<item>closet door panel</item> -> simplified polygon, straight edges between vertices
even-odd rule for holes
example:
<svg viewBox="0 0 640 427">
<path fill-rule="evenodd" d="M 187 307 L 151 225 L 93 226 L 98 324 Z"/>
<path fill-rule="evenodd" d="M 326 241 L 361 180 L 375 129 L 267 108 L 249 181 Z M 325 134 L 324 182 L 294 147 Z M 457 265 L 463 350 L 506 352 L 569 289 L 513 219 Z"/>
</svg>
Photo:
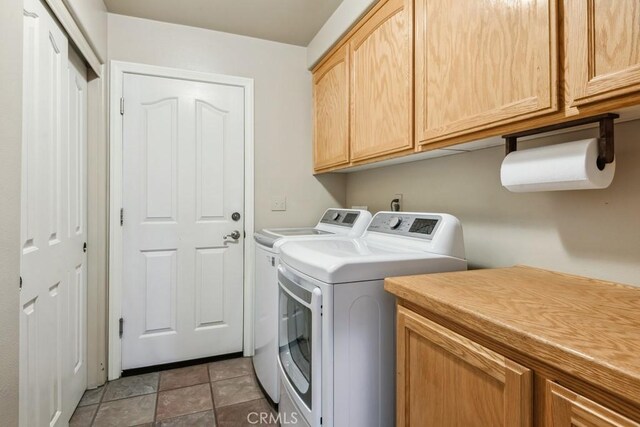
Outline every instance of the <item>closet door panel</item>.
<svg viewBox="0 0 640 427">
<path fill-rule="evenodd" d="M 22 288 L 20 296 L 20 424 L 24 426 L 63 426 L 67 424 L 86 386 L 86 367 L 85 363 L 86 335 L 86 255 L 83 249 L 86 236 L 86 81 L 70 78 L 69 45 L 67 36 L 44 4 L 38 0 L 26 0 L 24 4 L 24 25 L 23 136 L 21 228 L 21 268 Z"/>
</svg>

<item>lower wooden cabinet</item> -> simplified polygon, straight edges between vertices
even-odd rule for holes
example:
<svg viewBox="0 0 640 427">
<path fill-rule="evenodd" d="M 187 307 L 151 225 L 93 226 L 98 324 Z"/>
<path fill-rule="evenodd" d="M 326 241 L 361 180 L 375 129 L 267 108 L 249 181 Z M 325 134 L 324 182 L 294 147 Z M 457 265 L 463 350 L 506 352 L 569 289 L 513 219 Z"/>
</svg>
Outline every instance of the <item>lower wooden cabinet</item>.
<svg viewBox="0 0 640 427">
<path fill-rule="evenodd" d="M 404 427 L 526 427 L 530 426 L 561 427 L 640 427 L 638 423 L 613 410 L 570 390 L 522 365 L 399 304 L 397 314 L 397 427 Z M 600 399 L 606 402 L 617 402 L 610 396 L 601 394 Z M 534 376 L 538 383 L 534 394 Z"/>
<path fill-rule="evenodd" d="M 397 317 L 397 357 L 398 369 L 397 394 L 398 398 L 397 415 L 397 426 L 466 426 L 470 427 L 505 426 L 527 427 L 532 425 L 532 371 L 403 307 L 399 307 Z"/>
<path fill-rule="evenodd" d="M 549 401 L 548 406 L 548 415 L 547 424 L 551 427 L 640 427 L 639 424 L 578 394 L 551 381 L 547 381 L 546 394 Z"/>
</svg>

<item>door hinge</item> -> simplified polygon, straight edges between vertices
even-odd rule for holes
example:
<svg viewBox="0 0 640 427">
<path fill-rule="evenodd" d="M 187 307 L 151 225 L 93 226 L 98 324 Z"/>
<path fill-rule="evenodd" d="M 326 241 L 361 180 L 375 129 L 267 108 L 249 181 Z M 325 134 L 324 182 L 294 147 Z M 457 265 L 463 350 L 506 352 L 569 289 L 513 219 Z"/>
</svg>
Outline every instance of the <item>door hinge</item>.
<svg viewBox="0 0 640 427">
<path fill-rule="evenodd" d="M 19 282 L 19 289 L 21 292 L 23 285 L 23 280 L 21 276 L 20 275 Z"/>
<path fill-rule="evenodd" d="M 119 338 L 122 338 L 123 334 L 124 319 L 121 317 L 119 320 Z"/>
<path fill-rule="evenodd" d="M 274 268 L 275 264 L 275 257 L 271 257 L 271 264 Z"/>
<path fill-rule="evenodd" d="M 124 99 L 122 96 L 120 99 L 120 114 L 123 115 L 124 115 Z"/>
<path fill-rule="evenodd" d="M 87 244 L 88 243 L 84 242 L 83 247 L 83 252 L 86 253 L 87 251 Z"/>
<path fill-rule="evenodd" d="M 120 210 L 120 225 L 123 226 L 124 222 L 124 211 L 122 207 Z"/>
</svg>

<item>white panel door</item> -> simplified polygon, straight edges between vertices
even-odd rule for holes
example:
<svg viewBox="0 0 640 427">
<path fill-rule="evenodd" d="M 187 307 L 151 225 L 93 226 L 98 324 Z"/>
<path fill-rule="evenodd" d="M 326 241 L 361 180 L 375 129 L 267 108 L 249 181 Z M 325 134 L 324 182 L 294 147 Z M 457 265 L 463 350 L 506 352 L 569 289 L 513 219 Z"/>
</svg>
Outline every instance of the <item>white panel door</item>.
<svg viewBox="0 0 640 427">
<path fill-rule="evenodd" d="M 241 351 L 243 328 L 244 118 L 244 91 L 241 87 L 125 73 L 124 82 L 123 152 L 123 314 L 122 369 L 128 369 Z M 239 239 L 225 238 L 235 230 L 240 232 Z M 242 216 L 237 222 L 231 218 L 234 211 Z"/>
<path fill-rule="evenodd" d="M 63 383 L 64 391 L 63 410 L 69 410 L 68 416 L 70 417 L 85 391 L 87 384 L 87 368 L 86 363 L 87 343 L 87 273 L 85 252 L 77 249 L 83 247 L 86 241 L 87 207 L 87 170 L 86 166 L 87 144 L 87 68 L 74 50 L 70 49 L 67 71 L 68 87 L 68 107 L 67 196 L 67 211 L 69 243 L 73 250 L 73 258 L 69 258 L 68 275 L 68 314 L 66 330 L 67 341 L 64 347 L 64 356 Z"/>
<path fill-rule="evenodd" d="M 21 247 L 21 275 L 23 284 L 20 299 L 20 425 L 25 426 L 66 425 L 86 385 L 85 336 L 86 258 L 83 249 L 86 236 L 86 77 L 69 65 L 67 40 L 61 29 L 39 0 L 26 0 L 24 19 L 24 74 Z"/>
</svg>

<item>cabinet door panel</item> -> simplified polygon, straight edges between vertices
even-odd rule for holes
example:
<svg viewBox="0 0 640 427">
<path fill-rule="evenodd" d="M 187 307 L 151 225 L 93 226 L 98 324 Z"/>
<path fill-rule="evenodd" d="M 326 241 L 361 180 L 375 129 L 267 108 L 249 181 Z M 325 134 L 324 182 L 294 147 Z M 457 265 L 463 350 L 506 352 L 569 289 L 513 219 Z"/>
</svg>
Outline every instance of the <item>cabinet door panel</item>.
<svg viewBox="0 0 640 427">
<path fill-rule="evenodd" d="M 320 68 L 314 73 L 313 82 L 314 108 L 314 169 L 318 170 L 348 163 L 349 159 L 349 66 L 346 46 L 334 53 L 332 57 Z"/>
<path fill-rule="evenodd" d="M 636 0 L 618 0 L 614 1 L 604 0 L 565 0 L 566 65 L 569 90 L 570 106 L 578 106 L 640 90 L 640 3 Z"/>
<path fill-rule="evenodd" d="M 532 374 L 530 370 L 403 307 L 398 307 L 397 329 L 397 352 L 398 374 L 397 393 L 398 399 L 397 426 L 466 426 L 470 427 L 499 426 L 512 426 L 527 427 L 532 425 Z"/>
<path fill-rule="evenodd" d="M 352 90 L 351 111 L 351 160 L 355 161 L 413 148 L 412 127 L 413 123 L 412 100 L 412 2 L 408 0 L 389 0 L 355 33 L 350 42 Z"/>
<path fill-rule="evenodd" d="M 442 140 L 507 123 L 555 111 L 558 107 L 557 92 L 557 45 L 556 0 L 519 0 L 507 2 L 490 0 L 416 0 L 416 127 L 418 139 L 422 144 Z"/>
<path fill-rule="evenodd" d="M 551 427 L 571 427 L 575 426 L 584 427 L 640 427 L 640 424 L 632 421 L 625 417 L 602 406 L 561 386 L 553 382 L 547 381 L 547 397 L 549 400 L 548 406 L 549 410 L 548 414 L 549 418 L 548 425 Z"/>
</svg>

